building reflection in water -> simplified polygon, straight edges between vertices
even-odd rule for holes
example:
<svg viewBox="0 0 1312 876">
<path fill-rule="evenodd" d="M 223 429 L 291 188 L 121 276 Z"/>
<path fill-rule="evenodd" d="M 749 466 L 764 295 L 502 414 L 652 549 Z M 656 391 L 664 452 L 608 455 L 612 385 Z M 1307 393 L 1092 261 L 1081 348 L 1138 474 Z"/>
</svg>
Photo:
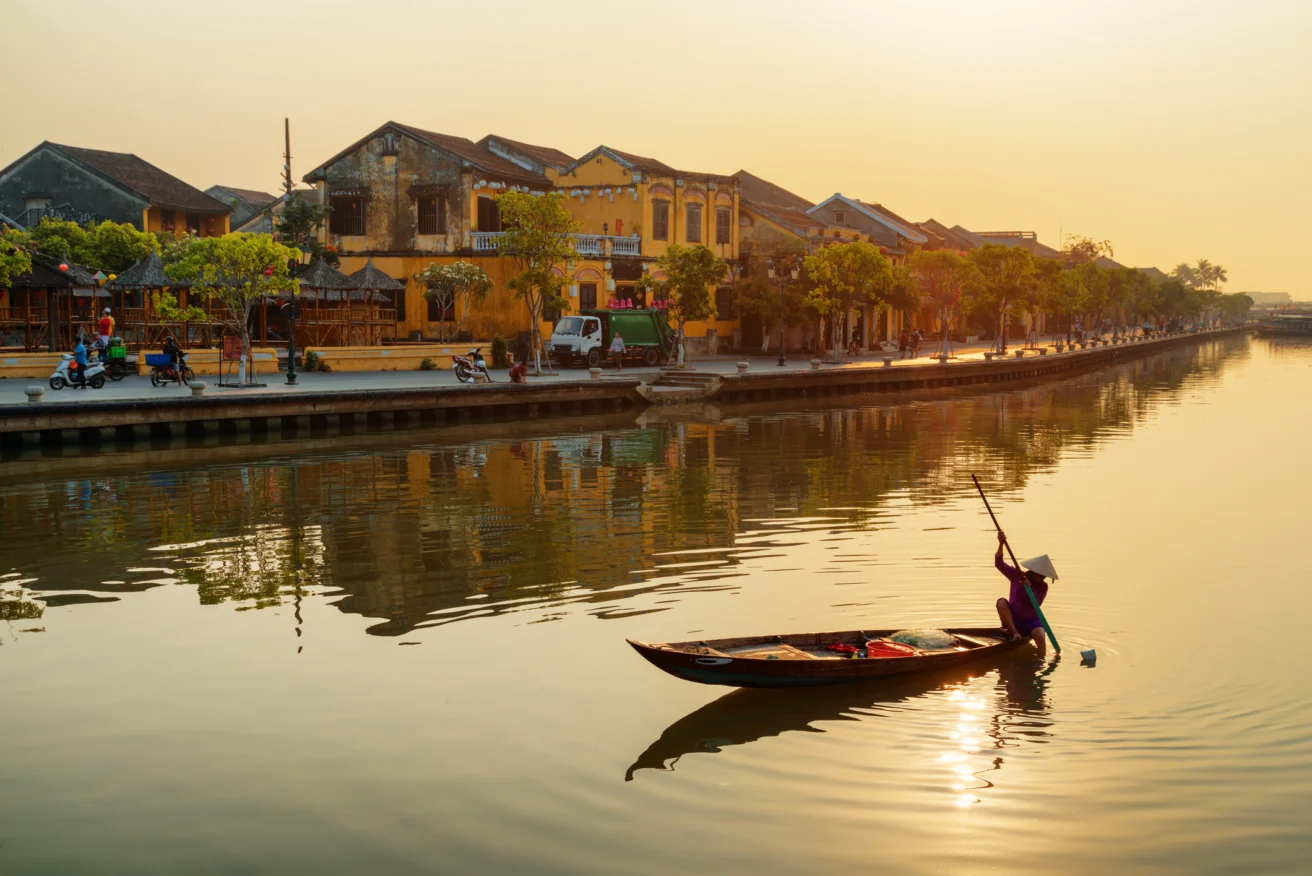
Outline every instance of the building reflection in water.
<svg viewBox="0 0 1312 876">
<path fill-rule="evenodd" d="M 107 599 L 178 582 L 194 585 L 200 602 L 258 609 L 318 593 L 342 611 L 375 619 L 368 632 L 389 637 L 477 616 L 535 609 L 546 619 L 568 610 L 624 617 L 615 602 L 644 594 L 732 589 L 741 557 L 788 549 L 790 526 L 867 527 L 890 502 L 929 504 L 955 500 L 971 491 L 970 471 L 984 472 L 991 491 L 1015 489 L 1071 451 L 1088 451 L 1104 436 L 1129 429 L 1156 405 L 1171 404 L 1192 376 L 1217 372 L 1226 357 L 1245 354 L 1246 340 L 1201 345 L 1054 384 L 931 400 L 852 397 L 799 411 L 757 404 L 689 415 L 654 410 L 636 424 L 582 432 L 577 420 L 544 437 L 518 437 L 510 427 L 458 445 L 442 430 L 343 437 L 303 452 L 295 443 L 253 449 L 244 461 L 211 463 L 202 455 L 176 470 L 140 473 L 107 467 L 105 476 L 18 478 L 23 462 L 14 462 L 0 491 L 0 527 L 17 537 L 6 548 L 7 567 L 25 580 L 12 597 Z M 72 559 L 94 555 L 94 565 Z"/>
</svg>

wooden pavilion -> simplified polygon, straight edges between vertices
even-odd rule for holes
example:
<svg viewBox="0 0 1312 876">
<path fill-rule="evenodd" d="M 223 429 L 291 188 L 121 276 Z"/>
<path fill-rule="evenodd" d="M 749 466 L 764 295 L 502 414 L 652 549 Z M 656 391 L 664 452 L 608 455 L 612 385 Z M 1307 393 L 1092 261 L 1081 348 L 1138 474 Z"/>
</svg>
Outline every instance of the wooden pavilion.
<svg viewBox="0 0 1312 876">
<path fill-rule="evenodd" d="M 396 327 L 395 295 L 404 293 L 405 283 L 389 276 L 375 266 L 370 258 L 364 266 L 349 276 L 356 288 L 365 294 L 363 304 L 352 303 L 351 331 L 348 343 L 372 346 L 380 345 L 385 337 L 394 339 Z M 385 302 L 389 307 L 381 307 Z"/>
<path fill-rule="evenodd" d="M 212 319 L 195 322 L 163 320 L 155 313 L 153 295 L 166 291 L 176 295 L 179 307 L 187 307 L 192 284 L 170 278 L 164 272 L 164 266 L 158 255 L 152 252 L 148 257 L 119 274 L 107 287 L 115 297 L 114 309 L 117 322 L 117 331 L 127 344 L 142 348 L 159 346 L 165 337 L 172 335 L 184 348 L 192 346 L 213 346 L 218 333 Z M 208 301 L 191 302 L 209 314 Z"/>
<path fill-rule="evenodd" d="M 66 261 L 54 263 L 34 258 L 30 272 L 11 278 L 8 294 L 0 311 L 0 347 L 22 347 L 25 352 L 35 352 L 44 347 L 51 352 L 73 349 L 80 331 L 87 338 L 94 337 L 98 311 L 97 303 L 108 299 L 108 293 L 100 288 L 94 274 L 85 267 Z"/>
</svg>

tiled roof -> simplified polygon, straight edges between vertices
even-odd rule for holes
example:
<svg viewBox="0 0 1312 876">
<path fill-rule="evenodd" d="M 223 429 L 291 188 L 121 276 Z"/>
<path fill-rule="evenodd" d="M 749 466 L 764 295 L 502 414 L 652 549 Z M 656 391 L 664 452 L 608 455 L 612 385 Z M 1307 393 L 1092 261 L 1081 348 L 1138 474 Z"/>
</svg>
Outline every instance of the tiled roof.
<svg viewBox="0 0 1312 876">
<path fill-rule="evenodd" d="M 370 258 L 363 267 L 348 276 L 357 289 L 373 291 L 399 291 L 405 289 L 405 284 L 386 274 L 375 266 Z"/>
<path fill-rule="evenodd" d="M 675 175 L 679 173 L 676 169 L 656 159 L 645 157 L 604 146 L 602 148 L 619 157 L 636 169 L 643 172 L 657 173 Z"/>
<path fill-rule="evenodd" d="M 56 144 L 46 141 L 46 145 L 110 181 L 136 194 L 156 206 L 200 213 L 225 214 L 232 213 L 230 208 L 190 185 L 132 154 L 111 152 Z"/>
<path fill-rule="evenodd" d="M 813 203 L 771 182 L 741 169 L 734 175 L 739 180 L 741 197 L 762 205 L 774 205 L 804 212 L 812 207 Z"/>
<path fill-rule="evenodd" d="M 475 145 L 488 150 L 490 141 L 496 141 L 508 147 L 509 151 L 518 151 L 547 165 L 558 169 L 562 169 L 572 164 L 575 159 L 562 151 L 550 147 L 538 146 L 517 141 L 499 135 L 489 134 Z"/>
<path fill-rule="evenodd" d="M 427 131 L 409 126 L 392 123 L 416 138 L 453 153 L 491 174 L 506 176 L 521 180 L 544 181 L 545 177 L 497 156 L 489 150 L 466 138 Z"/>
<path fill-rule="evenodd" d="M 801 210 L 767 204 L 760 204 L 740 197 L 740 204 L 743 209 L 759 214 L 803 236 L 807 235 L 812 228 L 824 229 L 829 226 L 818 218 Z"/>
<path fill-rule="evenodd" d="M 388 122 L 314 168 L 302 178 L 305 183 L 320 180 L 325 168 L 358 149 L 390 128 L 399 131 L 436 148 L 453 154 L 496 178 L 509 178 L 517 181 L 538 184 L 546 184 L 545 177 L 496 155 L 486 148 L 466 138 L 429 131 L 393 122 Z"/>
<path fill-rule="evenodd" d="M 257 209 L 277 199 L 277 196 L 256 190 L 251 190 L 227 186 L 218 185 L 213 187 L 229 193 L 245 203 L 249 208 Z"/>
</svg>

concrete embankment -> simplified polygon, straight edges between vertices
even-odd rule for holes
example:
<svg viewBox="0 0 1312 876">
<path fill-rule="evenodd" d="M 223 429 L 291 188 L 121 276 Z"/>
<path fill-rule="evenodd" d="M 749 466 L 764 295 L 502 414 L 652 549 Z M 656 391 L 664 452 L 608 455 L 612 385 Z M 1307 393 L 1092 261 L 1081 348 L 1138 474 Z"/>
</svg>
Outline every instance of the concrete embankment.
<svg viewBox="0 0 1312 876">
<path fill-rule="evenodd" d="M 1239 327 L 1058 353 L 1026 351 L 1024 356 L 988 361 L 976 358 L 897 365 L 798 369 L 710 375 L 690 387 L 685 380 L 665 387 L 619 378 L 544 381 L 523 385 L 504 384 L 436 387 L 398 387 L 306 392 L 244 392 L 238 389 L 211 390 L 202 396 L 0 405 L 0 441 L 4 446 L 127 443 L 163 438 L 246 432 L 306 436 L 335 431 L 582 415 L 644 407 L 650 404 L 729 403 L 870 393 L 915 391 L 1060 377 L 1146 356 L 1173 347 L 1246 332 Z"/>
<path fill-rule="evenodd" d="M 835 368 L 824 370 L 744 373 L 724 376 L 706 395 L 706 399 L 724 403 L 815 397 L 872 392 L 895 392 L 1018 381 L 1046 377 L 1059 377 L 1149 355 L 1172 347 L 1245 332 L 1245 327 L 1235 327 L 1204 332 L 1173 335 L 1156 339 L 1105 345 L 1060 353 L 1029 350 L 1020 358 L 972 359 L 942 363 L 932 360 L 923 365 L 888 367 Z"/>
<path fill-rule="evenodd" d="M 190 398 L 108 400 L 53 404 L 35 403 L 0 405 L 0 441 L 10 447 L 26 444 L 60 445 L 72 443 L 95 444 L 244 431 L 311 434 L 330 427 L 343 431 L 415 424 L 429 425 L 609 412 L 646 404 L 638 392 L 639 380 L 607 379 L 512 385 L 377 389 L 299 393 L 244 393 L 237 388 Z"/>
</svg>

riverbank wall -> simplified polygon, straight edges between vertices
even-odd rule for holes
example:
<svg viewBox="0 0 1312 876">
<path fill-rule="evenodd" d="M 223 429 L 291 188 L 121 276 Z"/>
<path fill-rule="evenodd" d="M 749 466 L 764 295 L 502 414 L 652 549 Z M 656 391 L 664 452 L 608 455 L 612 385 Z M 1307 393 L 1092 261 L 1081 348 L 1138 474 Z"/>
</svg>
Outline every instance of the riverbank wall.
<svg viewBox="0 0 1312 876">
<path fill-rule="evenodd" d="M 910 366 L 842 368 L 746 373 L 723 376 L 717 385 L 708 391 L 706 400 L 727 403 L 793 398 L 808 398 L 861 393 L 898 392 L 1059 377 L 1107 366 L 1182 345 L 1194 344 L 1204 340 L 1247 333 L 1248 327 L 1235 327 L 1194 333 L 1184 333 L 1146 340 L 1137 340 L 1061 352 L 1025 350 L 1020 358 L 1013 354 L 988 360 L 974 358 L 943 362 L 931 359 L 927 364 Z"/>
<path fill-rule="evenodd" d="M 0 441 L 4 446 L 127 443 L 182 436 L 247 432 L 315 435 L 333 428 L 343 432 L 415 425 L 436 425 L 609 412 L 646 405 L 638 391 L 641 381 L 610 379 L 553 382 L 533 385 L 507 384 L 448 387 L 242 394 L 240 390 L 188 398 L 118 400 L 52 404 L 36 403 L 0 406 Z"/>
<path fill-rule="evenodd" d="M 246 432 L 314 436 L 332 430 L 345 431 L 530 419 L 549 416 L 587 415 L 664 404 L 705 403 L 730 404 L 782 399 L 925 390 L 1061 377 L 1151 355 L 1170 348 L 1247 332 L 1244 326 L 1063 352 L 1026 351 L 1022 357 L 936 361 L 913 365 L 841 367 L 716 375 L 691 392 L 681 387 L 661 399 L 661 387 L 644 384 L 641 380 L 615 378 L 511 384 L 305 392 L 251 392 L 229 389 L 191 397 L 0 405 L 0 445 L 5 447 L 127 444 L 177 437 Z"/>
</svg>

